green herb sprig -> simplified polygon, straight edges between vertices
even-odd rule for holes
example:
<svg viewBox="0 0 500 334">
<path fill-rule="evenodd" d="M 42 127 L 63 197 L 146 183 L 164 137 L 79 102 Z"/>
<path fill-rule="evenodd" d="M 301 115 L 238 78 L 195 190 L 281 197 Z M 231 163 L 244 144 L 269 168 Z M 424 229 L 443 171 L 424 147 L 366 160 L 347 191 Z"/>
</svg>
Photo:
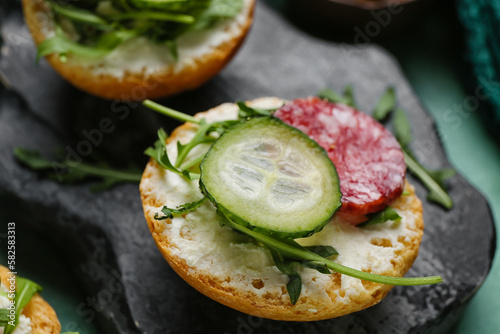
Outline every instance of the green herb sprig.
<svg viewBox="0 0 500 334">
<path fill-rule="evenodd" d="M 45 158 L 36 150 L 19 147 L 14 149 L 14 154 L 18 161 L 34 170 L 38 170 L 46 172 L 49 178 L 65 183 L 71 183 L 89 178 L 96 178 L 102 181 L 89 187 L 92 192 L 100 192 L 110 188 L 118 183 L 125 182 L 139 182 L 141 178 L 141 174 L 139 170 L 133 167 L 123 170 L 116 170 L 103 163 L 93 165 L 85 163 L 78 163 L 68 160 L 52 161 Z"/>
</svg>

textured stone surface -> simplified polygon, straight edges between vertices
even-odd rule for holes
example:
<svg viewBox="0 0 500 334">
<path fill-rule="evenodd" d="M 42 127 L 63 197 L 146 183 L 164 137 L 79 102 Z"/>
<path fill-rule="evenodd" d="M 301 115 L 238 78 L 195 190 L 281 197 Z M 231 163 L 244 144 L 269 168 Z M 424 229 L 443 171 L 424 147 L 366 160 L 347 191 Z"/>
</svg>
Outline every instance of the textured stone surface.
<svg viewBox="0 0 500 334">
<path fill-rule="evenodd" d="M 143 149 L 154 141 L 156 129 L 162 126 L 171 130 L 176 124 L 135 105 L 100 100 L 80 92 L 60 79 L 43 60 L 38 67 L 33 62 L 35 50 L 16 5 L 2 12 L 2 35 L 5 43 L 1 50 L 0 68 L 13 90 L 2 90 L 0 97 L 0 188 L 8 201 L 0 205 L 18 223 L 35 229 L 63 251 L 85 287 L 88 295 L 96 298 L 96 303 L 89 303 L 84 310 L 95 310 L 102 332 L 109 333 L 324 333 L 404 333 L 445 332 L 459 315 L 462 308 L 484 279 L 490 267 L 494 246 L 494 228 L 487 202 L 459 175 L 448 181 L 456 207 L 448 212 L 433 204 L 424 201 L 425 232 L 420 254 L 408 276 L 441 274 L 447 284 L 421 287 L 397 287 L 379 304 L 367 310 L 337 319 L 308 323 L 279 322 L 250 317 L 222 306 L 198 293 L 178 277 L 163 259 L 150 236 L 143 216 L 137 185 L 121 185 L 100 194 L 91 194 L 87 184 L 64 185 L 43 178 L 15 162 L 11 151 L 17 146 L 35 148 L 49 156 L 55 147 L 76 149 L 84 138 L 84 130 L 98 129 L 102 119 L 109 118 L 115 128 L 111 133 L 103 135 L 102 142 L 92 148 L 92 157 L 99 157 L 117 165 L 144 165 Z M 328 85 L 339 90 L 346 84 L 353 84 L 360 109 L 369 110 L 388 84 L 396 86 L 401 106 L 409 113 L 416 139 L 413 145 L 421 161 L 429 167 L 443 167 L 448 165 L 433 125 L 390 55 L 375 46 L 359 48 L 316 40 L 290 26 L 282 17 L 264 4 L 259 2 L 255 24 L 247 42 L 231 64 L 218 76 L 202 88 L 161 102 L 178 109 L 193 113 L 224 102 L 272 95 L 287 98 L 311 95 Z M 421 198 L 425 198 L 425 189 L 409 175 Z"/>
</svg>

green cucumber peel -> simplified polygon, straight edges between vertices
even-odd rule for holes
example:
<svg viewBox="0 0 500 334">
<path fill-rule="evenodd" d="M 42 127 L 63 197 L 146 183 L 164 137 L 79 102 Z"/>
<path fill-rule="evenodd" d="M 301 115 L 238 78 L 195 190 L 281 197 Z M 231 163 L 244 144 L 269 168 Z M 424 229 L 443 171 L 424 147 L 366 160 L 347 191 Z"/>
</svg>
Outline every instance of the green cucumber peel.
<svg viewBox="0 0 500 334">
<path fill-rule="evenodd" d="M 257 117 L 233 127 L 220 136 L 207 153 L 200 166 L 200 187 L 205 195 L 218 207 L 222 207 L 247 225 L 251 225 L 252 229 L 287 238 L 307 237 L 321 230 L 329 221 L 341 204 L 341 195 L 338 177 L 334 165 L 324 149 L 299 130 L 273 117 Z"/>
</svg>

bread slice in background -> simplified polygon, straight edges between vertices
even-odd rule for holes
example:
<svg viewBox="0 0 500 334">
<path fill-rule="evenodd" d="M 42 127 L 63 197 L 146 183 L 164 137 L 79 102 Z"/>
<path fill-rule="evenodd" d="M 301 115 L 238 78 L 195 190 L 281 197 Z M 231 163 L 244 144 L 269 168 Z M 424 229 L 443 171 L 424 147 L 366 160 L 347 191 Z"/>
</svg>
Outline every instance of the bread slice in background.
<svg viewBox="0 0 500 334">
<path fill-rule="evenodd" d="M 228 227 L 219 227 L 214 205 L 208 201 L 196 210 L 183 216 L 165 220 L 155 220 L 154 216 L 165 205 L 171 208 L 202 198 L 197 181 L 188 181 L 176 174 L 164 170 L 152 159 L 146 166 L 140 186 L 141 196 L 146 220 L 158 248 L 172 268 L 188 283 L 203 294 L 227 306 L 251 315 L 278 320 L 299 321 L 309 321 L 333 318 L 361 310 L 377 303 L 385 297 L 392 286 L 364 281 L 336 273 L 325 275 L 311 269 L 302 268 L 301 273 L 303 286 L 301 296 L 295 306 L 291 304 L 286 289 L 287 277 L 276 268 L 268 251 L 248 238 Z M 403 217 L 400 222 L 389 222 L 362 229 L 335 218 L 320 232 L 308 238 L 296 240 L 303 245 L 330 245 L 340 253 L 333 260 L 344 265 L 372 273 L 399 277 L 404 275 L 416 259 L 423 231 L 422 204 L 415 194 L 413 187 L 406 182 L 405 190 L 408 194 L 401 197 L 390 205 Z M 171 160 L 176 158 L 176 142 L 185 143 L 193 137 L 197 126 L 188 122 L 176 129 L 169 138 L 167 147 Z M 238 107 L 234 104 L 227 103 L 195 116 L 211 121 L 237 118 Z M 278 108 L 285 102 L 277 98 L 262 98 L 249 102 L 251 106 L 263 108 Z M 198 154 L 209 147 L 199 147 Z"/>
<path fill-rule="evenodd" d="M 214 27 L 206 30 L 191 32 L 181 35 L 177 41 L 179 56 L 177 63 L 173 58 L 167 46 L 158 46 L 144 37 L 138 37 L 123 43 L 106 56 L 98 58 L 88 58 L 69 54 L 66 62 L 61 62 L 58 54 L 47 55 L 46 59 L 60 75 L 75 86 L 86 92 L 106 99 L 133 100 L 139 101 L 148 98 L 157 98 L 175 94 L 198 87 L 222 70 L 235 54 L 244 41 L 252 23 L 255 0 L 243 0 L 244 4 L 241 13 L 237 16 L 219 23 Z M 55 35 L 51 12 L 43 0 L 22 0 L 25 20 L 37 46 L 47 38 Z"/>
<path fill-rule="evenodd" d="M 31 323 L 31 334 L 59 334 L 62 329 L 55 311 L 37 292 L 32 298 L 22 311 L 22 315 L 30 319 Z M 5 267 L 0 265 L 0 272 L 1 284 L 6 287 L 10 287 L 10 283 L 7 279 L 11 277 L 10 271 Z"/>
</svg>

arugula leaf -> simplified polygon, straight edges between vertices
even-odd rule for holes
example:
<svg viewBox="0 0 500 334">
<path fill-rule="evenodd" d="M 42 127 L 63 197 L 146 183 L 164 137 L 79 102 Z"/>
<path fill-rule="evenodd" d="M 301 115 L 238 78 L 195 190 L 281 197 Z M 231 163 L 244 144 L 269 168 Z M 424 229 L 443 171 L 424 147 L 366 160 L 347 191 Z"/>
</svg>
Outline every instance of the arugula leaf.
<svg viewBox="0 0 500 334">
<path fill-rule="evenodd" d="M 179 57 L 177 42 L 173 40 L 166 40 L 165 43 L 169 49 L 172 56 L 176 62 L 178 61 Z"/>
<path fill-rule="evenodd" d="M 209 143 L 214 142 L 217 138 L 211 137 L 206 133 L 212 128 L 212 124 L 207 122 L 203 119 L 199 122 L 200 126 L 195 135 L 193 139 L 183 146 L 178 140 L 177 145 L 177 157 L 176 161 L 175 166 L 179 167 L 187 156 L 190 151 L 196 146 L 203 143 Z"/>
<path fill-rule="evenodd" d="M 49 178 L 63 182 L 70 183 L 88 178 L 100 178 L 102 183 L 90 186 L 90 191 L 97 192 L 105 190 L 118 183 L 125 182 L 139 182 L 141 178 L 141 174 L 139 170 L 135 168 L 130 168 L 126 170 L 116 170 L 103 163 L 95 165 L 91 165 L 82 163 L 76 163 L 68 160 L 58 161 L 51 161 L 41 156 L 38 151 L 26 148 L 18 147 L 14 149 L 14 155 L 19 162 L 34 170 L 38 170 L 47 172 Z"/>
<path fill-rule="evenodd" d="M 221 225 L 226 225 L 234 229 L 255 239 L 269 249 L 276 265 L 280 271 L 289 276 L 289 281 L 287 285 L 287 289 L 290 295 L 291 302 L 295 303 L 300 295 L 300 290 L 297 270 L 297 265 L 301 265 L 324 272 L 328 269 L 343 274 L 353 277 L 378 283 L 393 285 L 404 285 L 402 286 L 434 284 L 443 282 L 440 276 L 409 278 L 378 275 L 357 270 L 334 262 L 300 245 L 295 241 L 261 233 L 239 224 L 233 221 L 230 217 L 231 215 L 222 208 L 218 208 L 217 212 Z M 328 254 L 332 252 L 327 246 L 322 250 L 326 250 Z"/>
<path fill-rule="evenodd" d="M 277 268 L 283 273 L 288 276 L 289 280 L 287 284 L 287 291 L 290 297 L 290 301 L 294 306 L 299 298 L 301 293 L 302 283 L 301 278 L 297 270 L 300 265 L 297 261 L 287 261 L 281 252 L 278 251 L 271 247 L 266 247 L 270 252 L 274 262 Z"/>
<path fill-rule="evenodd" d="M 433 176 L 412 157 L 407 151 L 403 149 L 404 157 L 408 168 L 424 185 L 429 191 L 427 198 L 430 201 L 438 203 L 447 209 L 451 209 L 453 206 L 453 200 L 442 186 L 445 178 L 450 177 L 456 173 L 450 169 L 445 169 L 432 172 Z M 433 175 L 436 179 L 434 180 Z"/>
<path fill-rule="evenodd" d="M 157 103 L 148 99 L 145 99 L 142 104 L 146 107 L 157 112 L 166 116 L 177 120 L 181 122 L 189 122 L 197 124 L 200 124 L 200 120 L 192 116 L 175 110 L 164 106 Z"/>
<path fill-rule="evenodd" d="M 331 274 L 331 271 L 330 271 L 325 263 L 318 261 L 306 261 L 299 263 L 304 267 L 316 270 L 321 273 L 324 274 Z"/>
<path fill-rule="evenodd" d="M 158 220 L 162 220 L 174 218 L 174 214 L 178 215 L 182 215 L 190 212 L 193 211 L 199 207 L 204 203 L 207 198 L 203 196 L 203 198 L 197 201 L 186 203 L 177 207 L 176 209 L 172 209 L 165 206 L 161 209 L 161 212 L 165 215 L 163 216 L 159 216 L 159 212 L 155 214 L 154 219 Z"/>
<path fill-rule="evenodd" d="M 198 119 L 194 117 L 161 105 L 150 100 L 144 100 L 143 105 L 151 109 L 169 117 L 184 122 L 190 122 L 200 125 L 195 135 L 188 143 L 184 144 L 177 142 L 177 157 L 174 165 L 170 160 L 168 156 L 165 143 L 167 139 L 167 135 L 161 128 L 158 132 L 159 140 L 156 141 L 153 147 L 148 148 L 145 152 L 145 154 L 154 158 L 162 168 L 184 176 L 191 180 L 199 178 L 199 174 L 189 172 L 188 169 L 197 165 L 199 165 L 205 154 L 203 154 L 198 157 L 194 158 L 186 164 L 182 165 L 184 161 L 193 148 L 201 144 L 213 142 L 218 138 L 210 134 L 214 132 L 221 134 L 232 126 L 240 122 L 239 120 L 231 120 L 209 123 L 204 119 Z"/>
<path fill-rule="evenodd" d="M 365 227 L 374 225 L 384 223 L 387 221 L 397 221 L 401 219 L 402 218 L 395 210 L 388 206 L 384 209 L 380 211 L 373 214 L 369 215 L 369 220 L 360 224 L 356 225 L 359 227 Z"/>
<path fill-rule="evenodd" d="M 235 104 L 237 104 L 239 108 L 239 118 L 244 119 L 253 117 L 264 116 L 272 116 L 273 112 L 277 109 L 268 109 L 256 108 L 250 107 L 243 102 L 244 101 L 239 101 Z"/>
<path fill-rule="evenodd" d="M 333 89 L 327 88 L 318 92 L 317 95 L 319 97 L 328 100 L 329 102 L 336 103 L 341 103 L 349 105 L 350 102 L 351 104 L 351 100 L 348 97 L 342 96 L 336 93 Z"/>
<path fill-rule="evenodd" d="M 0 327 L 5 327 L 9 321 L 10 319 L 8 318 L 9 310 L 7 309 L 0 309 Z"/>
<path fill-rule="evenodd" d="M 394 110 L 396 103 L 396 98 L 395 91 L 394 87 L 388 87 L 377 103 L 374 109 L 372 114 L 373 118 L 379 121 L 385 120 L 391 111 Z"/>
<path fill-rule="evenodd" d="M 236 16 L 242 9 L 243 5 L 243 1 L 225 0 L 210 0 L 210 6 L 208 10 L 211 16 L 219 18 L 230 18 Z"/>
<path fill-rule="evenodd" d="M 354 95 L 353 87 L 351 85 L 347 85 L 344 89 L 343 94 L 344 99 L 346 100 L 346 104 L 354 108 L 357 108 L 355 100 Z"/>
<path fill-rule="evenodd" d="M 120 44 L 137 36 L 142 32 L 138 29 L 132 29 L 128 30 L 113 31 L 103 34 L 97 41 L 95 47 L 97 49 L 106 50 L 109 52 L 114 49 Z"/>
<path fill-rule="evenodd" d="M 96 58 L 101 57 L 109 53 L 112 49 L 105 48 L 101 48 L 85 46 L 73 41 L 62 33 L 60 29 L 56 29 L 56 34 L 53 38 L 49 38 L 40 43 L 37 50 L 36 61 L 38 62 L 40 58 L 54 53 L 58 53 L 62 62 L 65 62 L 65 56 L 68 54 L 74 54 L 83 56 L 91 58 Z"/>
<path fill-rule="evenodd" d="M 424 185 L 429 191 L 427 196 L 427 200 L 437 203 L 448 209 L 450 209 L 453 205 L 453 201 L 446 191 L 444 183 L 446 179 L 452 177 L 455 173 L 454 169 L 448 168 L 433 170 L 435 171 L 427 169 L 418 162 L 410 148 L 409 145 L 413 138 L 411 132 L 411 126 L 407 116 L 402 109 L 396 109 L 393 120 L 393 124 L 395 135 L 401 146 L 404 154 L 405 162 L 408 168 Z"/>
<path fill-rule="evenodd" d="M 195 17 L 188 15 L 172 13 L 165 12 L 149 11 L 137 11 L 133 12 L 129 12 L 109 15 L 106 17 L 110 20 L 115 21 L 128 20 L 132 19 L 137 20 L 150 20 L 165 21 L 169 21 L 188 24 L 195 22 Z"/>
<path fill-rule="evenodd" d="M 98 15 L 88 10 L 75 7 L 67 4 L 63 6 L 59 5 L 52 1 L 48 2 L 50 8 L 56 13 L 65 17 L 73 21 L 85 23 L 93 25 L 100 26 L 106 28 L 111 28 L 107 21 Z"/>
<path fill-rule="evenodd" d="M 333 247 L 329 246 L 323 246 L 317 245 L 319 246 L 304 246 L 304 248 L 322 257 L 329 257 L 334 255 L 338 255 L 338 253 Z"/>
<path fill-rule="evenodd" d="M 14 149 L 14 154 L 17 159 L 32 169 L 36 170 L 52 168 L 52 162 L 42 157 L 38 151 L 25 148 L 18 147 Z"/>
<path fill-rule="evenodd" d="M 394 111 L 393 120 L 393 126 L 396 138 L 400 144 L 403 148 L 407 148 L 413 139 L 411 125 L 406 114 L 402 109 L 399 108 Z"/>
<path fill-rule="evenodd" d="M 196 21 L 188 30 L 200 30 L 207 29 L 211 27 L 219 21 L 225 19 L 229 18 L 234 17 L 242 10 L 243 6 L 243 0 L 211 0 L 208 7 L 199 14 Z"/>
<path fill-rule="evenodd" d="M 19 316 L 22 310 L 29 302 L 33 296 L 37 293 L 42 291 L 41 286 L 27 279 L 17 276 L 16 277 L 16 285 L 15 300 L 16 310 L 15 315 L 14 326 L 7 324 L 4 330 L 4 334 L 11 334 L 14 330 L 18 322 Z"/>
</svg>

